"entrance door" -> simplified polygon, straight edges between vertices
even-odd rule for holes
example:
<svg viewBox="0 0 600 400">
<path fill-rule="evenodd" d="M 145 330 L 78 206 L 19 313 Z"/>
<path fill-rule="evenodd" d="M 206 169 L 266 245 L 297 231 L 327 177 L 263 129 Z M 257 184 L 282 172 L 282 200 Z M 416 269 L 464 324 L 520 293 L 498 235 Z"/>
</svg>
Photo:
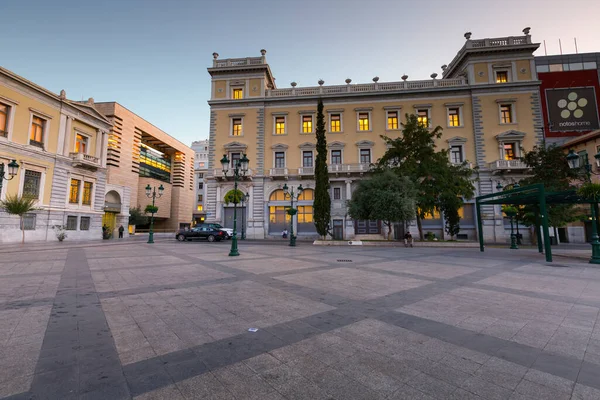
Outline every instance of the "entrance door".
<svg viewBox="0 0 600 400">
<path fill-rule="evenodd" d="M 106 212 L 104 213 L 102 222 L 103 226 L 107 226 L 107 232 L 108 232 L 112 235 L 114 232 L 116 225 L 116 219 L 117 213 L 111 212 Z"/>
<path fill-rule="evenodd" d="M 379 221 L 365 220 L 356 220 L 355 223 L 355 230 L 356 234 L 381 234 L 381 227 Z"/>
<path fill-rule="evenodd" d="M 224 209 L 224 214 L 223 225 L 224 227 L 233 229 L 234 215 L 234 207 L 228 207 Z M 243 224 L 245 226 L 246 221 L 245 217 L 246 213 L 246 207 L 237 207 L 237 224 L 236 228 L 237 232 L 241 233 Z"/>
<path fill-rule="evenodd" d="M 336 240 L 343 240 L 344 235 L 343 230 L 343 220 L 337 219 L 333 221 L 333 239 Z"/>
<path fill-rule="evenodd" d="M 394 233 L 394 239 L 397 240 L 403 240 L 404 238 L 405 231 L 405 227 L 404 223 L 396 223 L 393 225 Z"/>
</svg>

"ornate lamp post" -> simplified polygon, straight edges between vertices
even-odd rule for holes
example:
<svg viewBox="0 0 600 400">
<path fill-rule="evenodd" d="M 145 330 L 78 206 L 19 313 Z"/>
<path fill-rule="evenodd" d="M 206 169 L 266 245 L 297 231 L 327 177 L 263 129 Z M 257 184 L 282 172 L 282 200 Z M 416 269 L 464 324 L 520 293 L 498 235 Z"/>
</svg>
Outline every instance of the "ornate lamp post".
<svg viewBox="0 0 600 400">
<path fill-rule="evenodd" d="M 18 163 L 14 159 L 9 163 L 8 164 L 8 178 L 5 177 L 4 164 L 0 162 L 0 194 L 2 193 L 3 181 L 5 180 L 9 181 L 13 179 L 16 175 L 19 167 Z"/>
<path fill-rule="evenodd" d="M 248 171 L 249 160 L 245 154 L 243 154 L 243 157 L 235 163 L 233 170 L 230 170 L 229 164 L 229 160 L 225 154 L 220 161 L 222 166 L 223 175 L 227 177 L 228 173 L 232 172 L 234 179 L 234 199 L 236 200 L 234 203 L 234 217 L 233 236 L 230 249 L 229 256 L 239 256 L 239 253 L 237 245 L 237 234 L 236 230 L 237 218 L 237 187 L 238 181 L 240 177 L 244 177 Z"/>
<path fill-rule="evenodd" d="M 287 185 L 288 184 L 284 184 L 283 189 L 285 196 L 290 196 L 291 206 L 288 210 L 288 215 L 290 215 L 290 241 L 289 246 L 296 246 L 296 239 L 293 228 L 293 223 L 294 215 L 296 215 L 297 211 L 294 207 L 294 201 L 298 201 L 298 200 L 303 190 L 301 183 L 297 188 L 297 193 L 294 193 L 293 186 L 290 190 Z"/>
<path fill-rule="evenodd" d="M 600 243 L 598 235 L 597 220 L 596 210 L 597 206 L 597 199 L 595 197 L 591 205 L 592 229 L 592 256 L 589 263 L 600 264 Z M 579 155 L 575 153 L 573 149 L 571 149 L 566 157 L 568 164 L 571 169 L 577 169 L 584 168 L 586 182 L 591 184 L 591 174 L 598 175 L 592 171 L 592 166 L 589 162 L 584 165 L 581 165 L 581 160 Z M 600 160 L 600 152 L 594 155 L 595 160 Z"/>
<path fill-rule="evenodd" d="M 245 210 L 244 209 L 244 203 L 247 203 L 249 200 L 250 195 L 247 193 L 245 195 L 241 197 L 241 203 L 243 212 L 242 219 L 242 223 L 241 240 L 245 240 L 246 238 L 244 226 L 244 221 L 246 213 L 247 214 Z"/>
<path fill-rule="evenodd" d="M 163 195 L 164 189 L 163 185 L 161 184 L 158 189 L 158 194 L 155 187 L 151 187 L 149 183 L 145 189 L 146 193 L 145 193 L 148 198 L 152 198 L 152 206 L 151 219 L 148 243 L 154 243 L 153 236 L 154 232 L 153 231 L 154 215 L 157 210 L 155 206 L 155 200 L 157 197 L 159 198 Z"/>
</svg>

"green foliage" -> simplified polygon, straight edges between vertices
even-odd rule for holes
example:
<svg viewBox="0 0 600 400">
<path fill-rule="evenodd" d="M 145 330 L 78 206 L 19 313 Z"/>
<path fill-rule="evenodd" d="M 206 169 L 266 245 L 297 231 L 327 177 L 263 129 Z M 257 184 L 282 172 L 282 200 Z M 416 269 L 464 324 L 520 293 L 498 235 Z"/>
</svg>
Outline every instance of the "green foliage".
<svg viewBox="0 0 600 400">
<path fill-rule="evenodd" d="M 461 197 L 454 196 L 450 193 L 445 193 L 440 196 L 440 210 L 444 213 L 445 225 L 445 230 L 450 236 L 452 240 L 460 231 L 460 221 L 459 208 L 463 206 L 463 201 Z"/>
<path fill-rule="evenodd" d="M 351 217 L 356 220 L 381 220 L 388 228 L 388 240 L 390 238 L 392 223 L 403 221 L 409 221 L 413 219 L 415 214 L 415 201 L 416 191 L 413 185 L 408 178 L 403 177 L 399 177 L 391 171 L 387 170 L 380 173 L 377 173 L 370 178 L 361 180 L 353 194 L 352 198 L 348 203 L 348 212 Z"/>
<path fill-rule="evenodd" d="M 325 132 L 325 125 L 323 111 L 323 104 L 321 99 L 319 99 L 317 108 L 316 135 L 316 152 L 315 169 L 314 173 L 315 177 L 315 197 L 313 205 L 314 209 L 314 221 L 316 228 L 318 234 L 324 239 L 330 230 L 331 210 L 331 201 L 329 191 L 330 187 L 327 163 L 327 144 Z"/>
<path fill-rule="evenodd" d="M 517 215 L 518 211 L 518 209 L 517 208 L 513 206 L 503 205 L 502 208 L 502 212 L 508 217 L 513 217 Z"/>
<path fill-rule="evenodd" d="M 425 234 L 425 239 L 429 241 L 433 241 L 436 237 L 434 233 L 429 231 Z"/>
<path fill-rule="evenodd" d="M 22 244 L 25 240 L 25 233 L 23 220 L 23 216 L 28 213 L 32 211 L 36 210 L 35 204 L 37 200 L 29 197 L 20 197 L 16 195 L 7 194 L 6 199 L 0 202 L 0 206 L 5 209 L 6 212 L 13 215 L 18 215 L 20 220 L 20 224 L 22 232 Z"/>
<path fill-rule="evenodd" d="M 58 240 L 62 242 L 67 236 L 66 230 L 66 226 L 64 225 L 55 225 L 52 227 Z"/>
<path fill-rule="evenodd" d="M 579 188 L 577 192 L 578 195 L 586 199 L 589 199 L 594 201 L 598 201 L 599 198 L 600 200 L 600 184 L 596 183 L 586 183 Z"/>
<path fill-rule="evenodd" d="M 469 199 L 473 197 L 475 189 L 471 178 L 473 173 L 466 162 L 460 165 L 454 165 L 450 163 L 448 151 L 444 149 L 437 151 L 435 142 L 442 136 L 442 130 L 440 126 L 430 129 L 420 124 L 416 115 L 406 114 L 406 123 L 402 124 L 402 134 L 397 138 L 382 137 L 389 148 L 377 164 L 378 171 L 390 169 L 399 176 L 407 177 L 418 188 L 416 196 L 417 216 L 420 237 L 423 241 L 424 235 L 419 221 L 437 209 L 449 214 L 452 220 L 449 229 L 453 232 L 457 231 L 459 222 L 458 211 L 463 204 L 463 199 Z"/>
<path fill-rule="evenodd" d="M 158 207 L 150 204 L 148 204 L 145 208 L 144 212 L 148 214 L 154 214 L 158 212 Z"/>
<path fill-rule="evenodd" d="M 241 190 L 237 189 L 238 190 L 234 189 L 228 191 L 224 197 L 225 204 L 226 203 L 235 204 L 239 204 L 244 195 L 244 194 Z"/>
<path fill-rule="evenodd" d="M 129 213 L 129 225 L 145 225 L 149 223 L 148 218 L 142 211 L 140 206 L 130 208 Z"/>
</svg>

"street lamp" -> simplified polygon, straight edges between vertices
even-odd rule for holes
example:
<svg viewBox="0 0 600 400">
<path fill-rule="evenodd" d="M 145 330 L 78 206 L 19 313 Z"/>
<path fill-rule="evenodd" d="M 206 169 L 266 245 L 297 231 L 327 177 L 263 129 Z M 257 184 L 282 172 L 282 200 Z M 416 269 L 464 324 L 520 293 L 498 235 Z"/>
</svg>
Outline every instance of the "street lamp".
<svg viewBox="0 0 600 400">
<path fill-rule="evenodd" d="M 595 197 L 591 205 L 592 225 L 592 256 L 589 262 L 593 264 L 600 264 L 600 243 L 598 235 L 596 210 L 597 204 L 597 200 Z M 591 183 L 591 174 L 598 175 L 592 171 L 592 164 L 587 163 L 583 166 L 579 155 L 575 153 L 573 149 L 571 149 L 566 157 L 568 164 L 571 169 L 578 169 L 583 167 L 585 172 L 585 178 L 587 183 Z M 600 160 L 600 151 L 593 157 L 597 160 Z"/>
<path fill-rule="evenodd" d="M 152 198 L 151 221 L 150 225 L 149 238 L 147 243 L 154 244 L 153 236 L 154 232 L 153 231 L 154 215 L 157 210 L 155 206 L 155 200 L 157 197 L 159 198 L 163 195 L 164 189 L 163 185 L 161 184 L 158 189 L 158 194 L 155 187 L 151 187 L 149 183 L 145 189 L 146 193 L 145 193 L 148 198 Z"/>
<path fill-rule="evenodd" d="M 239 256 L 239 253 L 237 245 L 237 234 L 236 230 L 237 218 L 237 187 L 238 181 L 240 177 L 244 177 L 248 171 L 249 160 L 245 154 L 243 154 L 243 157 L 235 162 L 234 168 L 232 172 L 234 179 L 234 217 L 233 236 L 229 256 Z M 229 165 L 229 160 L 225 154 L 220 161 L 221 162 L 223 175 L 226 177 L 229 172 L 231 171 Z"/>
<path fill-rule="evenodd" d="M 249 200 L 250 195 L 247 193 L 241 197 L 241 203 L 243 212 L 242 217 L 242 225 L 241 240 L 245 240 L 246 238 L 244 226 L 245 215 L 247 214 L 244 208 L 244 203 L 247 203 Z"/>
<path fill-rule="evenodd" d="M 293 221 L 294 215 L 298 212 L 294 207 L 294 200 L 299 201 L 298 200 L 303 190 L 301 183 L 297 188 L 297 192 L 295 195 L 293 187 L 290 190 L 287 185 L 288 184 L 284 184 L 283 189 L 285 196 L 290 196 L 291 206 L 288 210 L 288 215 L 290 215 L 290 241 L 289 246 L 296 246 L 296 238 L 294 235 L 293 225 Z"/>
<path fill-rule="evenodd" d="M 9 181 L 11 180 L 16 176 L 19 166 L 16 161 L 16 160 L 13 159 L 9 164 L 8 162 L 8 178 L 5 177 L 4 164 L 5 163 L 0 163 L 0 195 L 2 192 L 2 188 L 4 179 L 5 180 Z"/>
</svg>

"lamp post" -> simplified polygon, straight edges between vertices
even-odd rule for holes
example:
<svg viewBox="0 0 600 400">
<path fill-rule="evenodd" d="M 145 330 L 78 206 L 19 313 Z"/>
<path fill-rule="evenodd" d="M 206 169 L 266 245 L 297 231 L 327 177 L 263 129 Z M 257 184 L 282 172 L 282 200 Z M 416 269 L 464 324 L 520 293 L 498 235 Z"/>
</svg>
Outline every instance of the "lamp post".
<svg viewBox="0 0 600 400">
<path fill-rule="evenodd" d="M 597 204 L 597 200 L 595 197 L 591 204 L 592 230 L 592 256 L 589 263 L 596 264 L 600 264 L 600 243 L 598 235 L 597 220 L 596 210 Z M 568 164 L 571 169 L 577 169 L 584 168 L 585 174 L 585 179 L 587 183 L 591 183 L 591 174 L 595 174 L 592 170 L 592 166 L 589 162 L 584 165 L 581 165 L 581 160 L 579 155 L 575 153 L 573 149 L 571 149 L 566 157 Z M 595 160 L 600 160 L 600 152 L 594 155 Z"/>
<path fill-rule="evenodd" d="M 2 193 L 3 181 L 5 180 L 9 181 L 13 179 L 16 175 L 19 167 L 18 163 L 14 159 L 9 163 L 8 164 L 8 178 L 5 177 L 4 164 L 0 162 L 0 194 Z"/>
<path fill-rule="evenodd" d="M 244 208 L 244 203 L 247 203 L 249 200 L 250 195 L 247 193 L 241 197 L 241 203 L 243 212 L 242 217 L 242 225 L 241 240 L 245 240 L 246 238 L 244 226 L 244 222 L 246 214 L 247 214 Z"/>
<path fill-rule="evenodd" d="M 239 256 L 239 253 L 237 245 L 237 234 L 236 230 L 237 218 L 237 187 L 238 181 L 240 177 L 244 177 L 248 171 L 249 160 L 245 154 L 243 154 L 243 157 L 236 162 L 234 166 L 233 170 L 230 170 L 229 161 L 226 154 L 222 156 L 224 157 L 220 160 L 222 167 L 223 176 L 227 177 L 228 173 L 232 171 L 234 179 L 234 219 L 233 234 L 229 256 Z"/>
<path fill-rule="evenodd" d="M 163 195 L 164 189 L 163 185 L 161 184 L 158 189 L 158 194 L 155 187 L 151 187 L 149 183 L 145 189 L 147 197 L 152 199 L 151 221 L 150 225 L 149 238 L 147 243 L 154 244 L 153 236 L 154 232 L 153 231 L 154 215 L 156 211 L 155 202 L 156 197 L 160 198 Z"/>
<path fill-rule="evenodd" d="M 296 247 L 296 238 L 294 234 L 293 225 L 293 221 L 294 215 L 298 212 L 294 207 L 294 201 L 298 201 L 298 200 L 303 190 L 301 183 L 297 188 L 297 193 L 294 193 L 293 186 L 290 190 L 287 185 L 288 184 L 284 184 L 283 189 L 285 196 L 289 196 L 291 203 L 291 207 L 288 211 L 288 215 L 290 215 L 290 241 L 289 246 Z"/>
</svg>

